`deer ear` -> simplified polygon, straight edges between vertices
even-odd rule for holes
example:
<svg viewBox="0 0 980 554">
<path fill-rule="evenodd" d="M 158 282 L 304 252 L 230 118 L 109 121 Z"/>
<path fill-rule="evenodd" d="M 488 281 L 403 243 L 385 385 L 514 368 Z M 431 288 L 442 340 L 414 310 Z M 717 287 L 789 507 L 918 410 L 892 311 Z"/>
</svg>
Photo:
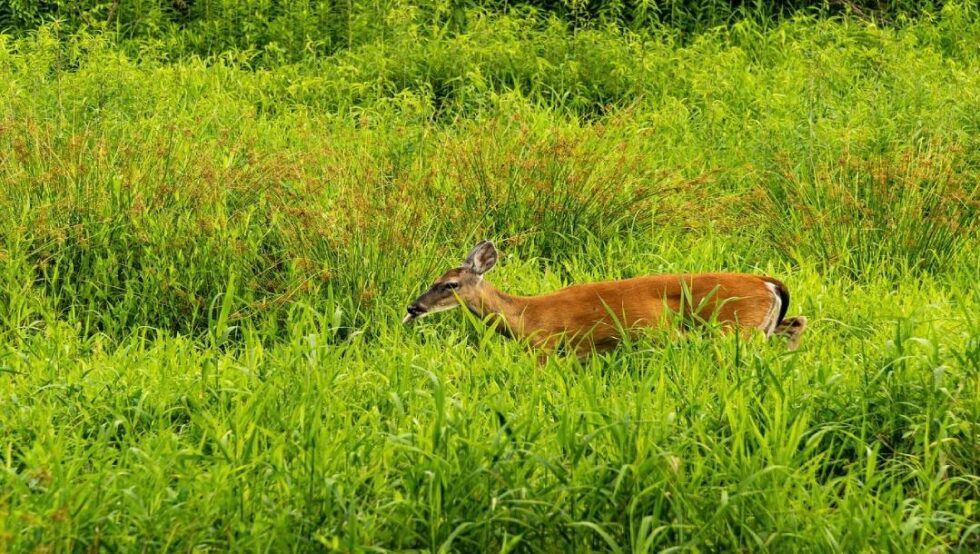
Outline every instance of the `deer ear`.
<svg viewBox="0 0 980 554">
<path fill-rule="evenodd" d="M 491 269 L 495 264 L 497 260 L 497 252 L 492 242 L 485 240 L 479 243 L 471 250 L 463 264 L 463 267 L 467 267 L 476 273 L 482 275 Z"/>
</svg>

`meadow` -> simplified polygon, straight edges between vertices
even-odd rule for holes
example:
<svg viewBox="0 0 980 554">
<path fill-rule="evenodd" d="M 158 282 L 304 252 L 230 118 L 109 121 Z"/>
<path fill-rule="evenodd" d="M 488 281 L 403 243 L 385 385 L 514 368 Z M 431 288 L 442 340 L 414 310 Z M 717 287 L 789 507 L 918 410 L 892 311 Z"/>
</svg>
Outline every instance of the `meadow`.
<svg viewBox="0 0 980 554">
<path fill-rule="evenodd" d="M 494 10 L 451 2 L 436 17 L 410 2 L 388 2 L 381 20 L 350 16 L 334 42 L 272 41 L 251 49 L 207 26 L 148 32 L 126 27 L 108 2 L 93 2 L 104 28 L 69 19 L 0 34 L 0 552 L 337 551 L 539 552 L 574 551 L 972 552 L 980 549 L 980 85 L 980 13 L 968 3 L 880 20 L 856 14 L 737 18 L 691 30 L 601 20 L 575 26 L 548 10 Z M 533 295 L 574 283 L 663 272 L 746 271 L 777 276 L 791 289 L 790 313 L 811 321 L 800 349 L 710 332 L 677 338 L 647 337 L 586 360 L 554 355 L 542 366 L 525 346 L 499 337 L 461 310 L 405 326 L 399 323 L 408 302 L 484 237 L 499 245 L 502 260 L 486 278 L 505 291 Z"/>
</svg>

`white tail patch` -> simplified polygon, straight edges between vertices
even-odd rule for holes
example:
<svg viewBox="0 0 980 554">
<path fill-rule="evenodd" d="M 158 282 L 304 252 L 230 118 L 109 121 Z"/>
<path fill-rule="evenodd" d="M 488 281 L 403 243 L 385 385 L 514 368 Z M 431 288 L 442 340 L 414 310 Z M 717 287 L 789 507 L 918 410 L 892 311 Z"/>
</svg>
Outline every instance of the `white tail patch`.
<svg viewBox="0 0 980 554">
<path fill-rule="evenodd" d="M 779 322 L 778 320 L 782 307 L 782 298 L 776 284 L 769 282 L 765 283 L 772 295 L 772 302 L 763 323 L 760 327 L 765 333 L 766 337 L 770 337 L 775 332 Z"/>
</svg>

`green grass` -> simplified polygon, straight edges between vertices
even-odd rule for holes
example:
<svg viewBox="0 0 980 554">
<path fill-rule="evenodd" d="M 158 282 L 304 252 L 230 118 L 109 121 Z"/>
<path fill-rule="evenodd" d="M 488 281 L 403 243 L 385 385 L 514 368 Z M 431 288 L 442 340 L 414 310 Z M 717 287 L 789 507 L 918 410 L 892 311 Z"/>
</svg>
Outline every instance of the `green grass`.
<svg viewBox="0 0 980 554">
<path fill-rule="evenodd" d="M 974 13 L 952 4 L 940 14 L 890 29 L 851 19 L 795 19 L 765 27 L 745 20 L 678 45 L 665 34 L 567 28 L 552 20 L 471 12 L 466 33 L 428 35 L 404 23 L 376 41 L 304 61 L 256 70 L 234 51 L 215 58 L 171 60 L 150 40 L 138 57 L 105 37 L 44 29 L 0 42 L 0 551 L 265 550 L 590 551 L 975 551 L 980 543 L 980 249 L 977 245 L 980 169 L 980 26 Z M 790 285 L 791 313 L 811 318 L 801 350 L 710 334 L 665 342 L 651 337 L 585 361 L 556 357 L 539 367 L 533 354 L 453 312 L 401 327 L 404 305 L 483 237 L 499 243 L 503 259 L 488 278 L 507 291 L 539 294 L 570 283 L 672 271 L 738 270 L 771 274 Z"/>
</svg>

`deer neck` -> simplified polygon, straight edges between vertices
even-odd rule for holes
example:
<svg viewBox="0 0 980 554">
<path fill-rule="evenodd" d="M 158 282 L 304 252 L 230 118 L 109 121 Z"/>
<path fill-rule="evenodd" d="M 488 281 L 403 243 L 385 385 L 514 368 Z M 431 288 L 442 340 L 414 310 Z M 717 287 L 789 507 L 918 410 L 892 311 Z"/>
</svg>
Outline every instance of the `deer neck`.
<svg viewBox="0 0 980 554">
<path fill-rule="evenodd" d="M 525 298 L 507 294 L 497 289 L 492 285 L 484 281 L 480 285 L 475 301 L 467 303 L 467 307 L 472 313 L 485 320 L 489 318 L 492 323 L 496 323 L 496 331 L 508 336 L 519 336 L 523 334 L 523 322 L 524 314 L 528 307 L 528 303 Z"/>
</svg>

